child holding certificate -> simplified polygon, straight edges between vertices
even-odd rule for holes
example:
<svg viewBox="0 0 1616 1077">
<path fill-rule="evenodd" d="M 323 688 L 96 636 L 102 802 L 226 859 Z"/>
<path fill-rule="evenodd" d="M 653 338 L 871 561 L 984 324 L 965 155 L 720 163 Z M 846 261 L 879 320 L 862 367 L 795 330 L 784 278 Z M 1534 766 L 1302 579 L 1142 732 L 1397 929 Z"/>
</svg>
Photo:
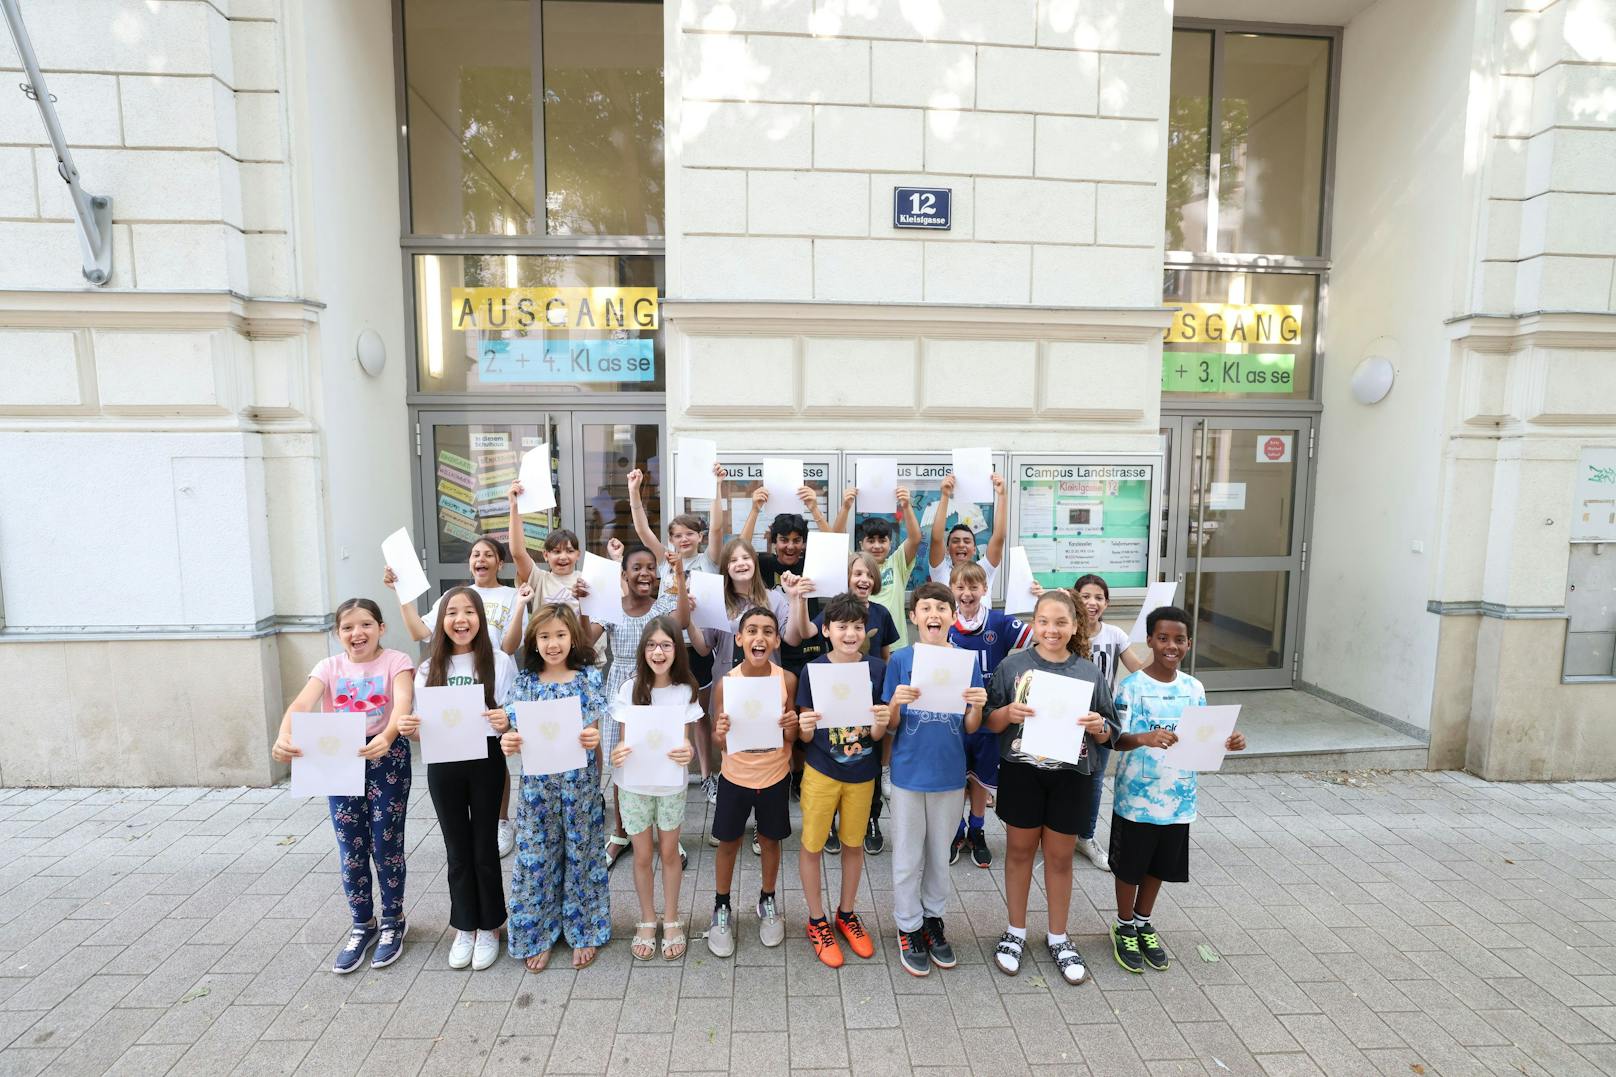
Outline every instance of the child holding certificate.
<svg viewBox="0 0 1616 1077">
<path fill-rule="evenodd" d="M 1113 740 L 1117 730 L 1107 688 L 1088 654 L 1086 623 L 1069 591 L 1051 590 L 1038 597 L 1032 624 L 1033 647 L 1006 657 L 995 672 L 989 688 L 987 727 L 999 734 L 1000 763 L 996 810 L 1007 832 L 1005 884 L 1009 923 L 995 950 L 995 965 L 1012 977 L 1020 971 L 1026 938 L 1027 908 L 1034 858 L 1042 851 L 1048 912 L 1047 948 L 1066 983 L 1082 984 L 1088 972 L 1066 929 L 1072 889 L 1072 863 L 1082 807 L 1087 802 L 1097 745 Z M 1082 697 L 1072 702 L 1070 722 L 1054 739 L 1065 743 L 1030 749 L 1028 721 L 1038 714 L 1031 702 L 1035 685 L 1045 677 L 1081 682 Z"/>
<path fill-rule="evenodd" d="M 585 639 L 577 616 L 569 605 L 554 602 L 540 607 L 528 621 L 512 699 L 521 702 L 579 696 L 583 726 L 578 740 L 585 753 L 585 766 L 556 774 L 523 775 L 516 822 L 517 846 L 511 880 L 509 949 L 532 973 L 544 970 L 555 942 L 564 936 L 571 947 L 573 969 L 588 967 L 610 936 L 608 882 L 604 846 L 605 824 L 596 750 L 600 742 L 599 722 L 608 713 L 600 673 L 595 667 L 595 652 Z M 507 756 L 521 751 L 522 735 L 515 728 L 501 739 Z"/>
<path fill-rule="evenodd" d="M 666 755 L 680 767 L 681 782 L 672 786 L 639 786 L 627 781 L 623 769 L 633 750 L 622 733 L 611 755 L 621 820 L 633 847 L 634 879 L 641 915 L 630 950 L 635 958 L 648 961 L 655 949 L 657 926 L 653 890 L 654 854 L 659 852 L 663 867 L 664 917 L 677 916 L 683 867 L 679 839 L 686 803 L 686 784 L 682 776 L 694 753 L 688 732 Z M 703 718 L 698 686 L 691 670 L 681 628 L 673 618 L 661 614 L 647 624 L 638 644 L 632 678 L 623 681 L 612 699 L 616 707 L 645 706 L 678 707 L 683 711 L 687 725 Z M 686 940 L 682 922 L 675 919 L 663 919 L 662 956 L 674 961 L 685 953 Z"/>
<path fill-rule="evenodd" d="M 400 739 L 392 714 L 411 710 L 413 695 L 413 662 L 406 654 L 379 646 L 384 629 L 379 606 L 368 598 L 352 598 L 339 605 L 334 618 L 344 653 L 320 661 L 285 714 L 271 754 L 277 762 L 288 763 L 302 752 L 291 741 L 292 713 L 350 713 L 366 724 L 364 796 L 327 798 L 339 853 L 342 883 L 354 922 L 331 970 L 342 975 L 357 970 L 373 944 L 372 968 L 383 968 L 401 957 L 406 927 L 402 912 L 405 877 L 405 819 L 411 784 L 411 762 L 407 740 Z M 380 924 L 376 921 L 372 882 L 372 865 L 381 895 Z"/>
<path fill-rule="evenodd" d="M 1114 698 L 1121 731 L 1114 745 L 1120 754 L 1114 788 L 1109 860 L 1114 877 L 1118 914 L 1112 933 L 1115 961 L 1128 972 L 1142 973 L 1146 965 L 1161 971 L 1169 967 L 1170 959 L 1150 918 L 1163 881 L 1188 882 L 1189 825 L 1196 817 L 1197 773 L 1163 765 L 1158 749 L 1170 748 L 1178 739 L 1175 730 L 1186 709 L 1207 704 L 1202 683 L 1179 668 L 1191 645 L 1191 616 L 1179 607 L 1165 606 L 1152 610 L 1146 617 L 1147 642 L 1153 661 L 1124 679 Z M 1236 730 L 1225 741 L 1227 751 L 1244 751 L 1246 738 Z"/>
</svg>

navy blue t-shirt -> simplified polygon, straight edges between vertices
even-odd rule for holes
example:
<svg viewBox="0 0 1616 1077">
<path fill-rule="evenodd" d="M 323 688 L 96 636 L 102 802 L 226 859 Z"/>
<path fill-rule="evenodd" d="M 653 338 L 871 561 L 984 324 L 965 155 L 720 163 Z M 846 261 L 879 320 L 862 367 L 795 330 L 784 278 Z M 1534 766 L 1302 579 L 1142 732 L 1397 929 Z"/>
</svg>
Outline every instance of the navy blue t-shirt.
<svg viewBox="0 0 1616 1077">
<path fill-rule="evenodd" d="M 900 635 L 889 611 L 879 603 L 869 602 L 866 623 L 865 643 L 861 650 L 879 658 L 881 649 L 888 647 L 899 641 Z M 828 650 L 829 644 L 822 612 L 815 612 L 811 619 L 820 632 L 815 642 L 823 642 L 823 646 Z"/>
<path fill-rule="evenodd" d="M 974 633 L 965 631 L 957 621 L 949 630 L 949 639 L 954 646 L 978 652 L 978 668 L 985 685 L 990 685 L 993 672 L 1008 655 L 1026 645 L 1030 638 L 1031 627 L 1018 618 L 996 610 L 988 610 L 982 628 Z"/>
<path fill-rule="evenodd" d="M 805 745 L 805 762 L 820 773 L 837 781 L 855 783 L 873 780 L 880 772 L 880 759 L 875 740 L 850 728 L 816 729 L 811 741 Z M 883 703 L 882 694 L 885 678 L 885 663 L 878 657 L 865 657 L 862 661 L 869 671 L 871 680 L 871 705 Z M 799 677 L 796 698 L 798 709 L 814 709 L 811 684 L 812 676 L 806 666 Z M 825 655 L 813 660 L 809 665 L 829 663 L 831 656 Z"/>
</svg>

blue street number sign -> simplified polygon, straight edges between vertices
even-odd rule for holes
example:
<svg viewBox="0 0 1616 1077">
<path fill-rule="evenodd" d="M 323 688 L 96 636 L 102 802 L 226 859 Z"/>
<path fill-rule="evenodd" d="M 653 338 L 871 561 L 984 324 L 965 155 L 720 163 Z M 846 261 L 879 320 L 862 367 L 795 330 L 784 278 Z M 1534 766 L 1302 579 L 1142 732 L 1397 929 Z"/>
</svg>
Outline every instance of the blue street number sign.
<svg viewBox="0 0 1616 1077">
<path fill-rule="evenodd" d="M 951 188 L 895 187 L 894 192 L 893 227 L 945 230 L 951 229 Z"/>
</svg>

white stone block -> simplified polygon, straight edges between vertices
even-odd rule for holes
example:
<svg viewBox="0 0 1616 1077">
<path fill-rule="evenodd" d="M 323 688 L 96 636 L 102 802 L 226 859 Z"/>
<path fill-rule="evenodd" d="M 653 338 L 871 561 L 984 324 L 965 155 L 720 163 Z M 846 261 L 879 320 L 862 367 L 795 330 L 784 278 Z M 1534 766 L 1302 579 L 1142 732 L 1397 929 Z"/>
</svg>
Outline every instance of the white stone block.
<svg viewBox="0 0 1616 1077">
<path fill-rule="evenodd" d="M 934 110 L 926 112 L 926 171 L 970 173 L 981 175 L 1032 175 L 1034 161 L 1033 142 L 1034 130 L 1033 117 L 1026 115 Z"/>
<path fill-rule="evenodd" d="M 1616 194 L 1616 130 L 1609 131 L 1556 128 L 1531 138 L 1527 152 L 1529 193 L 1536 194 L 1551 189 Z"/>
<path fill-rule="evenodd" d="M 1608 350 L 1565 348 L 1542 349 L 1541 383 L 1536 388 L 1536 408 L 1528 410 L 1528 421 L 1565 423 L 1578 422 L 1607 424 L 1616 419 L 1616 366 Z"/>
<path fill-rule="evenodd" d="M 922 167 L 924 152 L 924 113 L 918 109 L 827 106 L 817 106 L 814 111 L 814 165 L 818 168 L 881 171 L 912 171 Z"/>
<path fill-rule="evenodd" d="M 976 49 L 967 45 L 909 42 L 874 42 L 871 55 L 871 101 L 876 104 L 914 106 L 941 109 L 969 109 L 975 106 Z"/>
<path fill-rule="evenodd" d="M 1479 261 L 1473 279 L 1472 309 L 1480 312 L 1502 314 L 1513 310 L 1516 287 L 1516 263 L 1512 256 L 1509 261 Z"/>
<path fill-rule="evenodd" d="M 1486 232 L 1483 250 L 1485 259 L 1512 260 L 1520 256 L 1522 236 L 1522 203 L 1510 200 L 1492 199 L 1486 205 Z"/>
<path fill-rule="evenodd" d="M 1611 0 L 1566 0 L 1545 12 L 1546 17 L 1553 13 L 1558 15 L 1565 45 L 1566 58 L 1586 63 L 1616 64 L 1616 3 Z"/>
<path fill-rule="evenodd" d="M 223 174 L 225 159 L 215 150 L 149 150 L 89 149 L 74 152 L 75 161 L 89 191 L 112 196 L 116 220 L 223 220 L 240 225 L 240 206 L 236 196 L 227 201 Z M 74 214 L 68 187 L 58 177 L 56 159 L 50 149 L 33 150 L 43 217 L 55 219 L 72 219 Z"/>
<path fill-rule="evenodd" d="M 1518 265 L 1515 310 L 1520 313 L 1544 310 L 1600 311 L 1609 309 L 1612 284 L 1613 259 L 1609 258 L 1543 255 L 1522 260 Z"/>
<path fill-rule="evenodd" d="M 1489 182 L 1487 194 L 1496 198 L 1520 199 L 1544 188 L 1533 185 L 1532 174 L 1532 142 L 1522 139 L 1496 137 L 1489 140 L 1491 153 Z"/>
<path fill-rule="evenodd" d="M 40 215 L 36 192 L 36 179 L 32 149 L 24 146 L 11 147 L 0 147 L 0 217 L 11 218 L 33 218 Z"/>
<path fill-rule="evenodd" d="M 122 112 L 125 144 L 131 147 L 212 148 L 222 145 L 218 109 L 222 96 L 230 105 L 231 128 L 234 128 L 234 105 L 229 92 L 215 79 L 207 77 L 124 76 L 119 79 L 119 95 Z"/>
<path fill-rule="evenodd" d="M 291 208 L 287 165 L 276 163 L 246 163 L 239 166 L 243 228 L 249 231 L 287 231 L 291 224 Z"/>
<path fill-rule="evenodd" d="M 1071 307 L 1155 307 L 1162 303 L 1162 264 L 1159 252 L 1153 248 L 1084 247 L 1040 245 L 1033 248 L 1032 303 L 1041 306 Z"/>
<path fill-rule="evenodd" d="M 24 13 L 36 55 L 45 70 L 145 73 L 206 74 L 213 70 L 209 49 L 208 18 L 219 18 L 206 3 L 132 3 L 127 0 L 76 0 L 69 2 L 27 4 Z M 21 66 L 9 34 L 0 35 L 0 69 L 20 70 Z"/>
<path fill-rule="evenodd" d="M 686 237 L 679 245 L 676 291 L 670 288 L 670 298 L 738 300 L 807 300 L 812 298 L 812 240 L 802 238 L 718 237 Z"/>
<path fill-rule="evenodd" d="M 235 101 L 237 136 L 239 157 L 244 160 L 280 161 L 285 159 L 284 95 L 276 93 L 243 92 L 233 94 Z"/>
<path fill-rule="evenodd" d="M 742 233 L 746 232 L 747 188 L 746 174 L 742 171 L 686 168 L 681 171 L 679 186 L 679 219 L 670 221 L 670 229 L 686 234 L 699 233 Z"/>
<path fill-rule="evenodd" d="M 1153 121 L 1073 117 L 1039 116 L 1037 120 L 1037 147 L 1036 176 L 1054 178 L 1158 182 L 1161 165 L 1159 150 L 1161 126 Z"/>
<path fill-rule="evenodd" d="M 1616 255 L 1616 197 L 1604 194 L 1588 194 L 1561 192 L 1551 192 L 1528 201 L 1525 205 L 1544 204 L 1546 218 L 1543 250 L 1555 254 Z"/>
<path fill-rule="evenodd" d="M 215 350 L 220 344 L 214 332 L 145 332 L 93 330 L 91 334 L 100 403 L 107 409 L 171 409 L 182 414 L 216 410 L 222 403 L 215 379 Z"/>
<path fill-rule="evenodd" d="M 1095 241 L 1095 184 L 1054 180 L 1006 179 L 983 177 L 975 182 L 975 236 L 978 240 L 996 242 L 1059 243 L 1089 244 Z"/>
<path fill-rule="evenodd" d="M 1099 87 L 1099 113 L 1103 116 L 1154 119 L 1164 118 L 1166 113 L 1171 60 L 1165 55 L 1107 54 L 1100 56 Z"/>
<path fill-rule="evenodd" d="M 233 261 L 230 236 L 233 232 L 239 244 L 240 233 L 221 224 L 136 224 L 131 226 L 135 281 L 139 287 L 152 290 L 193 289 L 231 289 L 234 283 L 238 291 L 245 287 L 245 266 L 240 266 L 240 276 L 232 276 Z"/>
<path fill-rule="evenodd" d="M 1101 244 L 1158 247 L 1164 242 L 1163 225 L 1165 211 L 1163 187 L 1156 184 L 1118 184 L 1104 183 L 1097 186 L 1096 218 L 1096 242 Z"/>
<path fill-rule="evenodd" d="M 717 33 L 768 32 L 798 34 L 809 34 L 813 5 L 812 0 L 682 0 L 678 5 L 680 27 Z"/>
<path fill-rule="evenodd" d="M 1034 414 L 1037 404 L 1037 342 L 1032 340 L 980 340 L 927 338 L 922 343 L 923 362 L 920 376 L 923 412 L 931 415 L 1001 417 Z"/>
<path fill-rule="evenodd" d="M 75 338 L 76 334 L 69 331 L 32 331 L 2 330 L 0 334 L 0 410 L 16 408 L 71 408 L 82 404 Z"/>
<path fill-rule="evenodd" d="M 974 228 L 974 183 L 970 176 L 932 173 L 910 173 L 871 177 L 870 232 L 872 236 L 923 241 L 971 240 Z M 893 227 L 894 193 L 896 187 L 922 187 L 943 188 L 951 190 L 952 215 L 951 228 L 947 230 L 898 229 Z"/>
<path fill-rule="evenodd" d="M 745 102 L 740 103 L 686 102 L 682 105 L 678 133 L 670 133 L 669 163 L 714 167 L 812 168 L 812 109 L 806 105 Z"/>
<path fill-rule="evenodd" d="M 1051 341 L 1045 344 L 1043 374 L 1044 395 L 1040 403 L 1040 414 L 1055 417 L 1085 418 L 1112 421 L 1141 418 L 1158 402 L 1161 372 L 1159 345 L 1128 342 Z"/>
<path fill-rule="evenodd" d="M 1000 48 L 983 46 L 977 50 L 977 107 L 988 110 L 1078 114 L 1094 114 L 1098 106 L 1098 78 L 1101 58 L 1096 54 L 1046 49 Z"/>
<path fill-rule="evenodd" d="M 1026 304 L 1030 295 L 1031 247 L 1019 244 L 962 242 L 950 243 L 926 242 L 924 246 L 924 297 L 927 302 L 952 303 L 966 305 L 998 304 L 1003 305 Z"/>
<path fill-rule="evenodd" d="M 869 177 L 862 174 L 833 172 L 762 172 L 751 172 L 748 177 L 748 232 L 755 235 L 804 235 L 865 236 L 868 229 L 866 211 L 869 195 Z"/>
<path fill-rule="evenodd" d="M 62 73 L 50 69 L 45 75 L 48 89 L 56 98 L 56 110 L 71 147 L 115 146 L 120 143 L 117 78 L 107 75 Z M 22 94 L 16 85 L 21 81 L 20 71 L 6 71 L 0 94 L 0 143 L 47 146 L 49 141 L 38 106 Z M 10 47 L 9 34 L 0 34 L 0 52 Z M 30 10 L 27 21 L 33 26 L 33 14 Z M 0 68 L 18 65 L 0 62 Z"/>
<path fill-rule="evenodd" d="M 249 293 L 255 296 L 291 296 L 299 291 L 296 283 L 290 240 L 284 232 L 228 234 L 227 239 L 232 239 L 230 256 L 242 264 Z"/>
<path fill-rule="evenodd" d="M 276 90 L 281 88 L 279 26 L 274 22 L 238 21 L 230 23 L 230 42 L 233 77 L 227 81 L 234 90 Z"/>
<path fill-rule="evenodd" d="M 1534 79 L 1529 77 L 1498 75 L 1495 80 L 1495 97 L 1493 131 L 1496 136 L 1526 138 L 1534 131 L 1533 105 Z M 1552 109 L 1552 105 L 1546 104 L 1545 109 Z M 1549 126 L 1545 123 L 1537 126 Z M 1545 95 L 1546 102 L 1550 99 Z"/>
<path fill-rule="evenodd" d="M 869 414 L 890 417 L 912 411 L 916 406 L 917 344 L 913 338 L 859 339 L 807 337 L 803 342 L 803 413 L 808 414 L 837 415 Z"/>
<path fill-rule="evenodd" d="M 723 100 L 852 103 L 869 103 L 870 60 L 868 43 L 799 37 L 702 35 L 692 38 L 695 56 L 680 91 L 685 100 Z"/>
<path fill-rule="evenodd" d="M 866 240 L 818 239 L 814 245 L 814 299 L 824 301 L 869 302 L 918 302 L 924 299 L 922 285 L 922 246 L 918 244 L 876 239 Z"/>
<path fill-rule="evenodd" d="M 681 379 L 686 388 L 684 407 L 686 414 L 758 416 L 790 414 L 796 411 L 796 341 L 793 337 L 725 336 L 693 336 L 685 338 L 679 350 L 685 364 Z"/>
<path fill-rule="evenodd" d="M 1035 35 L 1034 0 L 975 0 L 971 3 L 903 2 L 896 0 L 816 0 L 812 32 L 819 35 L 1031 45 Z"/>
<path fill-rule="evenodd" d="M 66 222 L 0 221 L 0 282 L 0 288 L 31 289 L 46 288 L 81 290 L 88 286 L 82 275 L 82 262 L 76 224 Z M 114 227 L 114 287 L 129 287 L 132 283 L 127 243 L 119 226 Z"/>
<path fill-rule="evenodd" d="M 1148 0 L 1038 0 L 1037 45 L 1059 48 L 1144 53 L 1168 53 L 1172 11 L 1169 5 Z"/>
</svg>

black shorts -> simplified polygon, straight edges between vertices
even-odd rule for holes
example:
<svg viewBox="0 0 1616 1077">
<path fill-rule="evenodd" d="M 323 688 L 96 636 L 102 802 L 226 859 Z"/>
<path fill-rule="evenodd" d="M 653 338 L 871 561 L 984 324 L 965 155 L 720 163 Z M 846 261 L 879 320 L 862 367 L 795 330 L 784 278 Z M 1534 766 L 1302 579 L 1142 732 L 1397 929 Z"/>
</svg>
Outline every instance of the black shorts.
<svg viewBox="0 0 1616 1077">
<path fill-rule="evenodd" d="M 1189 823 L 1155 824 L 1132 821 L 1114 813 L 1110 829 L 1109 862 L 1113 875 L 1124 884 L 1137 885 L 1148 876 L 1167 882 L 1188 882 Z"/>
<path fill-rule="evenodd" d="M 720 774 L 718 781 L 717 801 L 713 817 L 712 836 L 720 842 L 735 841 L 742 837 L 749 817 L 755 816 L 759 836 L 784 841 L 791 833 L 789 810 L 789 775 L 773 785 L 760 789 L 754 789 L 734 784 Z"/>
<path fill-rule="evenodd" d="M 1005 760 L 999 763 L 995 806 L 996 814 L 1008 826 L 1026 829 L 1047 828 L 1057 833 L 1076 836 L 1088 800 L 1093 777 L 1070 769 L 1050 770 L 1017 761 Z"/>
<path fill-rule="evenodd" d="M 691 671 L 699 686 L 705 688 L 711 683 L 713 670 L 713 658 L 710 653 L 705 655 L 699 654 L 692 648 L 687 648 L 687 652 Z"/>
</svg>

